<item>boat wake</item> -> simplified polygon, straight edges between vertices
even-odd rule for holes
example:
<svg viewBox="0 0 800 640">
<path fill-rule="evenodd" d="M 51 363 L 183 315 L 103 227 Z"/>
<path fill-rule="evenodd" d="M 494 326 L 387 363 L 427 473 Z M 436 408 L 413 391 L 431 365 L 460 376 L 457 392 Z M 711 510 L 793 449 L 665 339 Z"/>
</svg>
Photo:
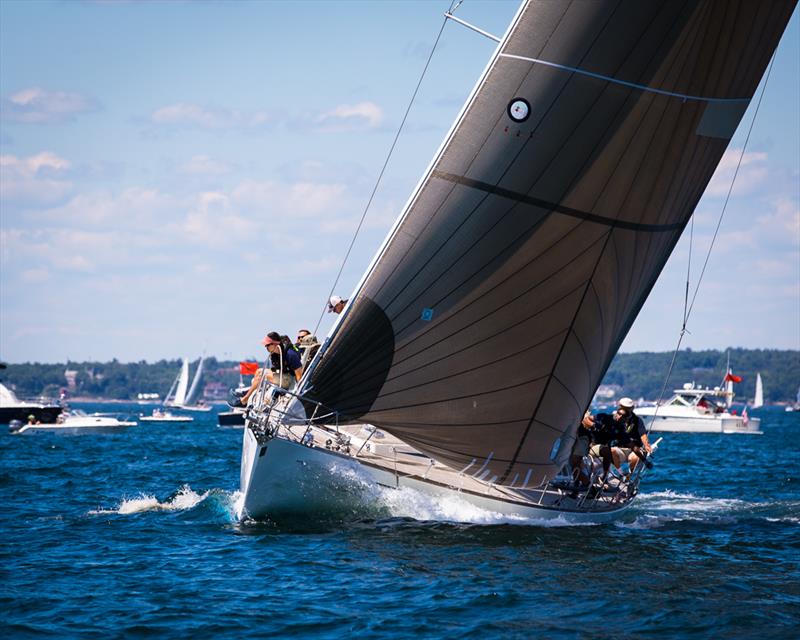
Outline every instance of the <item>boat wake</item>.
<svg viewBox="0 0 800 640">
<path fill-rule="evenodd" d="M 757 520 L 800 524 L 800 501 L 785 501 L 759 502 L 730 498 L 719 498 L 700 496 L 690 493 L 681 493 L 668 490 L 646 494 L 640 494 L 634 508 L 635 518 L 632 522 L 620 523 L 620 526 L 639 528 L 655 528 L 677 522 L 699 522 L 734 523 L 745 520 Z"/>
</svg>

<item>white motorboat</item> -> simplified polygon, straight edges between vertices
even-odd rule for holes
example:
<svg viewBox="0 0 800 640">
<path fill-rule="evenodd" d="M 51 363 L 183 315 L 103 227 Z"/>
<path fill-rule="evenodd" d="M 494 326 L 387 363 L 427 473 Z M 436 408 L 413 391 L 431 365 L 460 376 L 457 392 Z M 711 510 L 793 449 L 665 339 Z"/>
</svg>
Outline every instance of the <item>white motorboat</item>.
<svg viewBox="0 0 800 640">
<path fill-rule="evenodd" d="M 319 351 L 305 370 L 296 392 L 280 396 L 263 381 L 248 414 L 242 450 L 240 518 L 276 517 L 279 513 L 316 513 L 353 498 L 359 487 L 410 487 L 439 497 L 447 496 L 513 516 L 599 523 L 617 517 L 634 499 L 645 464 L 617 482 L 596 482 L 595 464 L 586 490 L 571 485 L 568 466 L 580 419 L 693 212 L 752 97 L 791 14 L 794 1 L 728 4 L 719 0 L 697 3 L 523 2 L 447 136 Z M 367 426 L 386 436 L 386 445 L 372 449 Z"/>
<path fill-rule="evenodd" d="M 81 411 L 74 410 L 62 413 L 54 423 L 42 423 L 32 422 L 25 424 L 16 421 L 9 426 L 9 431 L 14 434 L 26 434 L 41 432 L 66 434 L 70 435 L 100 433 L 116 433 L 137 426 L 137 422 L 124 420 L 108 415 L 87 414 Z"/>
<path fill-rule="evenodd" d="M 656 432 L 677 432 L 733 434 L 735 433 L 761 435 L 760 418 L 748 416 L 745 410 L 740 416 L 731 411 L 734 395 L 730 371 L 726 376 L 725 386 L 711 388 L 697 386 L 693 383 L 685 383 L 683 388 L 674 390 L 674 395 L 661 405 L 637 408 L 636 412 L 644 421 L 649 430 Z"/>
<path fill-rule="evenodd" d="M 139 422 L 155 422 L 164 423 L 168 422 L 177 423 L 186 423 L 193 422 L 193 417 L 189 416 L 171 413 L 171 412 L 159 409 L 154 409 L 151 415 L 147 416 L 143 415 L 139 417 Z"/>
</svg>

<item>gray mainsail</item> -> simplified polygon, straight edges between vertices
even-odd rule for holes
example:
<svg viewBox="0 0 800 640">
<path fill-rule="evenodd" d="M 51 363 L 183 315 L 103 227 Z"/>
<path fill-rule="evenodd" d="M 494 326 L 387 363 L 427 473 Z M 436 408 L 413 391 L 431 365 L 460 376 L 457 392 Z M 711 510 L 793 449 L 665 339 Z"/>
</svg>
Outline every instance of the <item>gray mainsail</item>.
<svg viewBox="0 0 800 640">
<path fill-rule="evenodd" d="M 576 425 L 678 240 L 744 112 L 791 15 L 795 0 L 764 2 L 713 0 L 677 2 L 528 2 L 521 8 L 476 88 L 303 387 L 307 395 L 351 419 L 375 424 L 442 462 L 487 481 L 527 487 L 553 475 L 568 458 Z"/>
</svg>

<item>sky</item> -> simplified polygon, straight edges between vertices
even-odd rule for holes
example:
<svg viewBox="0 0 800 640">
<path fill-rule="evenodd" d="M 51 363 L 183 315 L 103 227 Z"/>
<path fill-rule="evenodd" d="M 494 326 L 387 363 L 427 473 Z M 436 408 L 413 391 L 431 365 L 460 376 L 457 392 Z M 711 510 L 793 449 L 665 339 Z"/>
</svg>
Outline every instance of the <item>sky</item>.
<svg viewBox="0 0 800 640">
<path fill-rule="evenodd" d="M 333 318 L 322 310 L 444 18 L 449 2 L 165 2 L 2 0 L 0 4 L 0 359 L 7 362 L 132 361 L 211 355 L 229 360 L 263 355 L 258 341 L 270 329 L 291 335 L 301 327 L 327 333 Z M 800 349 L 800 19 L 796 11 L 778 48 L 773 69 L 682 344 L 695 350 L 730 347 Z M 352 291 L 432 157 L 494 49 L 496 43 L 449 21 L 335 292 L 346 298 Z M 675 348 L 681 326 L 690 242 L 686 232 L 620 350 L 666 351 Z M 693 291 L 753 116 L 752 104 L 694 215 L 690 278 Z M 500 37 L 517 9 L 518 2 L 465 0 L 456 15 Z"/>
</svg>

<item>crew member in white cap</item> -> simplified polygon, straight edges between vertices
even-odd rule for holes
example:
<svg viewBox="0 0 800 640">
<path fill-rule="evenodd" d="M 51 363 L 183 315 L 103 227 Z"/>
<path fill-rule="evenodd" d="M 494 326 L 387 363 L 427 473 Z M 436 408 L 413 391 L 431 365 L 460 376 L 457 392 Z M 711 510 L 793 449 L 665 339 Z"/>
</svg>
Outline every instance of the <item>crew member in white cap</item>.
<svg viewBox="0 0 800 640">
<path fill-rule="evenodd" d="M 344 299 L 336 295 L 330 297 L 327 308 L 328 313 L 334 312 L 332 313 L 340 314 L 344 308 L 348 300 Z"/>
<path fill-rule="evenodd" d="M 632 398 L 624 397 L 619 400 L 617 411 L 613 414 L 615 429 L 614 438 L 617 444 L 612 450 L 615 460 L 615 466 L 619 466 L 626 457 L 632 473 L 641 459 L 649 469 L 653 466 L 651 461 L 646 457 L 652 452 L 643 420 L 633 412 L 634 404 Z"/>
</svg>

